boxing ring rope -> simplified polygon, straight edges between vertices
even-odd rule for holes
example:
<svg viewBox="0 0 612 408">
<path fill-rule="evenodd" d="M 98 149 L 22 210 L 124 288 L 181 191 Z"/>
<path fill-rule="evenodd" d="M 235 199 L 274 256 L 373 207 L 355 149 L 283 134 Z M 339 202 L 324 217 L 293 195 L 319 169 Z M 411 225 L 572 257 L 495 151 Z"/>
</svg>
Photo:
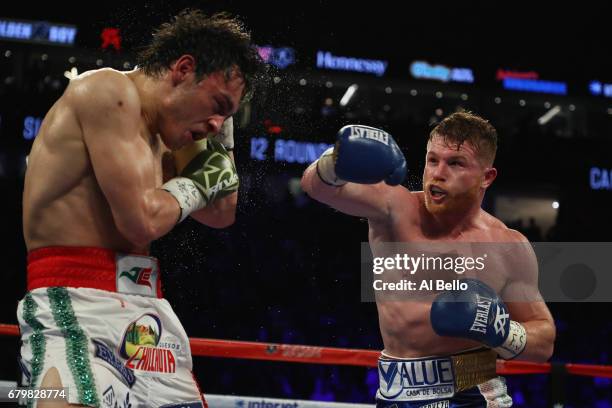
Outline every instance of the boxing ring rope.
<svg viewBox="0 0 612 408">
<path fill-rule="evenodd" d="M 325 347 L 227 340 L 196 338 L 190 338 L 191 351 L 193 356 L 232 358 L 301 363 L 362 366 L 367 367 L 376 367 L 380 352 L 373 350 Z M 546 374 L 552 371 L 552 363 L 538 363 L 523 361 L 513 361 L 497 360 L 497 374 L 502 375 L 531 374 Z M 612 366 L 567 363 L 563 365 L 568 374 L 595 377 L 612 378 Z M 19 336 L 19 330 L 16 325 L 0 324 L 0 336 Z"/>
</svg>

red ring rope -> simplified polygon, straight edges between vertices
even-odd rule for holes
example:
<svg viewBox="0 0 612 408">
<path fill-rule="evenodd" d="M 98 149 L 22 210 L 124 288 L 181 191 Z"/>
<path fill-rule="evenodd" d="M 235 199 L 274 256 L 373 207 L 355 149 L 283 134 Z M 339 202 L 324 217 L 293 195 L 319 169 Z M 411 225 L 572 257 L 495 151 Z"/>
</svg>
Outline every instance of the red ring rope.
<svg viewBox="0 0 612 408">
<path fill-rule="evenodd" d="M 270 343 L 196 338 L 190 338 L 191 351 L 194 356 L 253 359 L 260 360 L 307 363 L 346 365 L 376 367 L 380 352 L 375 350 L 353 349 Z M 540 374 L 551 373 L 551 363 L 538 363 L 523 361 L 513 361 L 497 360 L 497 373 L 501 375 L 530 374 Z M 612 378 L 612 366 L 577 364 L 569 363 L 564 365 L 569 374 L 585 376 Z M 0 336 L 19 336 L 19 330 L 16 325 L 0 324 Z"/>
</svg>

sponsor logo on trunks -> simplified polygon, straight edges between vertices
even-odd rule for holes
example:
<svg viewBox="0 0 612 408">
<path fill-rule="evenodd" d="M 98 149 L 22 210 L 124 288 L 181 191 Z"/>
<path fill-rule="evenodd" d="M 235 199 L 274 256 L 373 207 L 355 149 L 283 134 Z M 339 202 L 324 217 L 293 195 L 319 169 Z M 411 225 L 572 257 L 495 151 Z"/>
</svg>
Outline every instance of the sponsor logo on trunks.
<svg viewBox="0 0 612 408">
<path fill-rule="evenodd" d="M 122 361 L 117 357 L 113 351 L 100 341 L 96 340 L 92 340 L 96 347 L 95 356 L 103 360 L 116 370 L 118 371 L 128 385 L 132 387 L 136 380 L 133 371 L 123 365 Z"/>
<path fill-rule="evenodd" d="M 102 402 L 105 407 L 109 407 L 111 408 L 114 406 L 116 399 L 114 390 L 112 386 L 110 386 L 103 392 L 102 401 Z"/>
<path fill-rule="evenodd" d="M 153 297 L 157 297 L 157 292 L 159 280 L 159 267 L 156 259 L 151 257 L 143 256 L 118 254 L 116 258 L 116 289 L 118 293 L 135 294 Z"/>
<path fill-rule="evenodd" d="M 120 356 L 126 359 L 133 357 L 138 349 L 143 346 L 154 347 L 158 346 L 162 332 L 162 327 L 160 318 L 153 314 L 144 314 L 143 316 L 129 324 L 124 334 L 120 350 Z"/>
<path fill-rule="evenodd" d="M 128 271 L 122 271 L 120 274 L 120 278 L 125 277 L 129 279 L 133 282 L 139 285 L 145 285 L 152 289 L 151 280 L 152 268 L 133 267 Z"/>
<path fill-rule="evenodd" d="M 161 406 L 160 408 L 203 408 L 203 404 L 200 402 L 183 402 L 185 403 L 181 403 L 166 405 Z"/>
<path fill-rule="evenodd" d="M 486 334 L 488 323 L 488 318 L 491 305 L 493 299 L 483 296 L 477 295 L 478 298 L 477 303 L 477 311 L 472 325 L 470 329 L 472 331 L 478 332 Z"/>
<path fill-rule="evenodd" d="M 435 402 L 425 405 L 421 406 L 421 408 L 449 408 L 450 406 L 450 401 L 448 400 L 444 400 L 446 401 L 439 401 Z"/>
<path fill-rule="evenodd" d="M 379 360 L 378 364 L 380 385 L 379 392 L 382 398 L 403 401 L 445 398 L 452 397 L 454 393 L 454 378 L 451 360 L 447 358 L 432 359 L 401 361 L 393 361 Z"/>
<path fill-rule="evenodd" d="M 171 350 L 153 347 L 139 347 L 133 356 L 128 359 L 126 363 L 127 368 L 143 372 L 160 373 L 176 373 L 176 361 L 174 354 Z"/>
<path fill-rule="evenodd" d="M 125 398 L 122 402 L 118 399 L 112 386 L 109 386 L 103 393 L 102 397 L 102 401 L 103 407 L 108 408 L 132 408 L 132 404 L 130 402 L 130 396 L 128 391 Z"/>
<path fill-rule="evenodd" d="M 124 334 L 120 349 L 120 356 L 127 359 L 125 365 L 126 369 L 154 374 L 171 374 L 176 372 L 176 358 L 173 350 L 177 351 L 181 348 L 179 344 L 164 341 L 160 343 L 162 331 L 162 326 L 160 318 L 153 314 L 145 314 L 137 320 L 129 324 Z"/>
</svg>

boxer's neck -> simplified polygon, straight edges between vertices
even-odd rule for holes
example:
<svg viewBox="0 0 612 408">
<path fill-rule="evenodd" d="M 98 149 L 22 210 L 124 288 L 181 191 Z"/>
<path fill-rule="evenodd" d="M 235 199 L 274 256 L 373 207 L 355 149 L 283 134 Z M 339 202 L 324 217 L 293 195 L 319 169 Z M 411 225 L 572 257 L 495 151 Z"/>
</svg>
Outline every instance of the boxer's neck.
<svg viewBox="0 0 612 408">
<path fill-rule="evenodd" d="M 477 227 L 481 209 L 480 207 L 481 202 L 475 202 L 471 207 L 466 210 L 458 211 L 446 211 L 444 212 L 432 213 L 425 209 L 425 218 L 428 230 L 437 235 L 440 234 L 452 238 L 457 238 L 463 233 L 472 230 Z"/>
<path fill-rule="evenodd" d="M 157 95 L 163 95 L 163 80 L 146 75 L 142 70 L 138 69 L 125 73 L 134 83 L 138 91 L 141 107 L 142 116 L 151 135 L 155 135 L 159 133 L 158 119 L 160 102 Z"/>
</svg>

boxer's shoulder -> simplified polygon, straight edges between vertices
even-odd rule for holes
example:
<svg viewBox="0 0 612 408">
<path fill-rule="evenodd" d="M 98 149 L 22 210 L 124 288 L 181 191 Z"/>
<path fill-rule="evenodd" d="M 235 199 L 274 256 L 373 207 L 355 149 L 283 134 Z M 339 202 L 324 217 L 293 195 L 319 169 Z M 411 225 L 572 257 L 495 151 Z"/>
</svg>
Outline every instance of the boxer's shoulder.
<svg viewBox="0 0 612 408">
<path fill-rule="evenodd" d="M 386 189 L 389 191 L 389 199 L 392 205 L 392 212 L 398 212 L 400 216 L 413 215 L 417 215 L 423 202 L 422 197 L 422 191 L 417 192 L 409 190 L 400 185 Z"/>
<path fill-rule="evenodd" d="M 135 84 L 125 73 L 111 69 L 100 69 L 98 70 L 88 71 L 71 80 L 69 85 L 66 90 L 65 95 L 69 102 L 73 105 L 75 109 L 83 111 L 89 111 L 107 107 L 111 107 L 122 108 L 128 111 L 140 112 L 141 105 L 138 91 Z"/>
<path fill-rule="evenodd" d="M 520 232 L 514 229 L 509 228 L 505 223 L 491 215 L 487 214 L 489 218 L 489 227 L 493 234 L 494 241 L 512 243 L 517 243 L 528 242 L 527 238 Z"/>
<path fill-rule="evenodd" d="M 422 204 L 419 195 L 420 192 L 413 192 L 400 185 L 400 186 L 389 187 L 386 189 L 388 192 L 387 201 L 389 202 L 390 216 L 387 222 L 395 228 L 402 230 L 406 228 L 420 226 L 421 208 Z"/>
<path fill-rule="evenodd" d="M 506 237 L 507 238 L 505 242 L 522 243 L 530 242 L 529 241 L 524 234 L 516 230 L 506 227 L 505 231 Z"/>
<path fill-rule="evenodd" d="M 503 238 L 512 238 L 515 231 L 508 228 L 505 223 L 491 214 L 486 211 L 481 209 L 478 216 L 478 224 L 481 230 L 489 233 L 494 240 L 503 240 Z"/>
</svg>

